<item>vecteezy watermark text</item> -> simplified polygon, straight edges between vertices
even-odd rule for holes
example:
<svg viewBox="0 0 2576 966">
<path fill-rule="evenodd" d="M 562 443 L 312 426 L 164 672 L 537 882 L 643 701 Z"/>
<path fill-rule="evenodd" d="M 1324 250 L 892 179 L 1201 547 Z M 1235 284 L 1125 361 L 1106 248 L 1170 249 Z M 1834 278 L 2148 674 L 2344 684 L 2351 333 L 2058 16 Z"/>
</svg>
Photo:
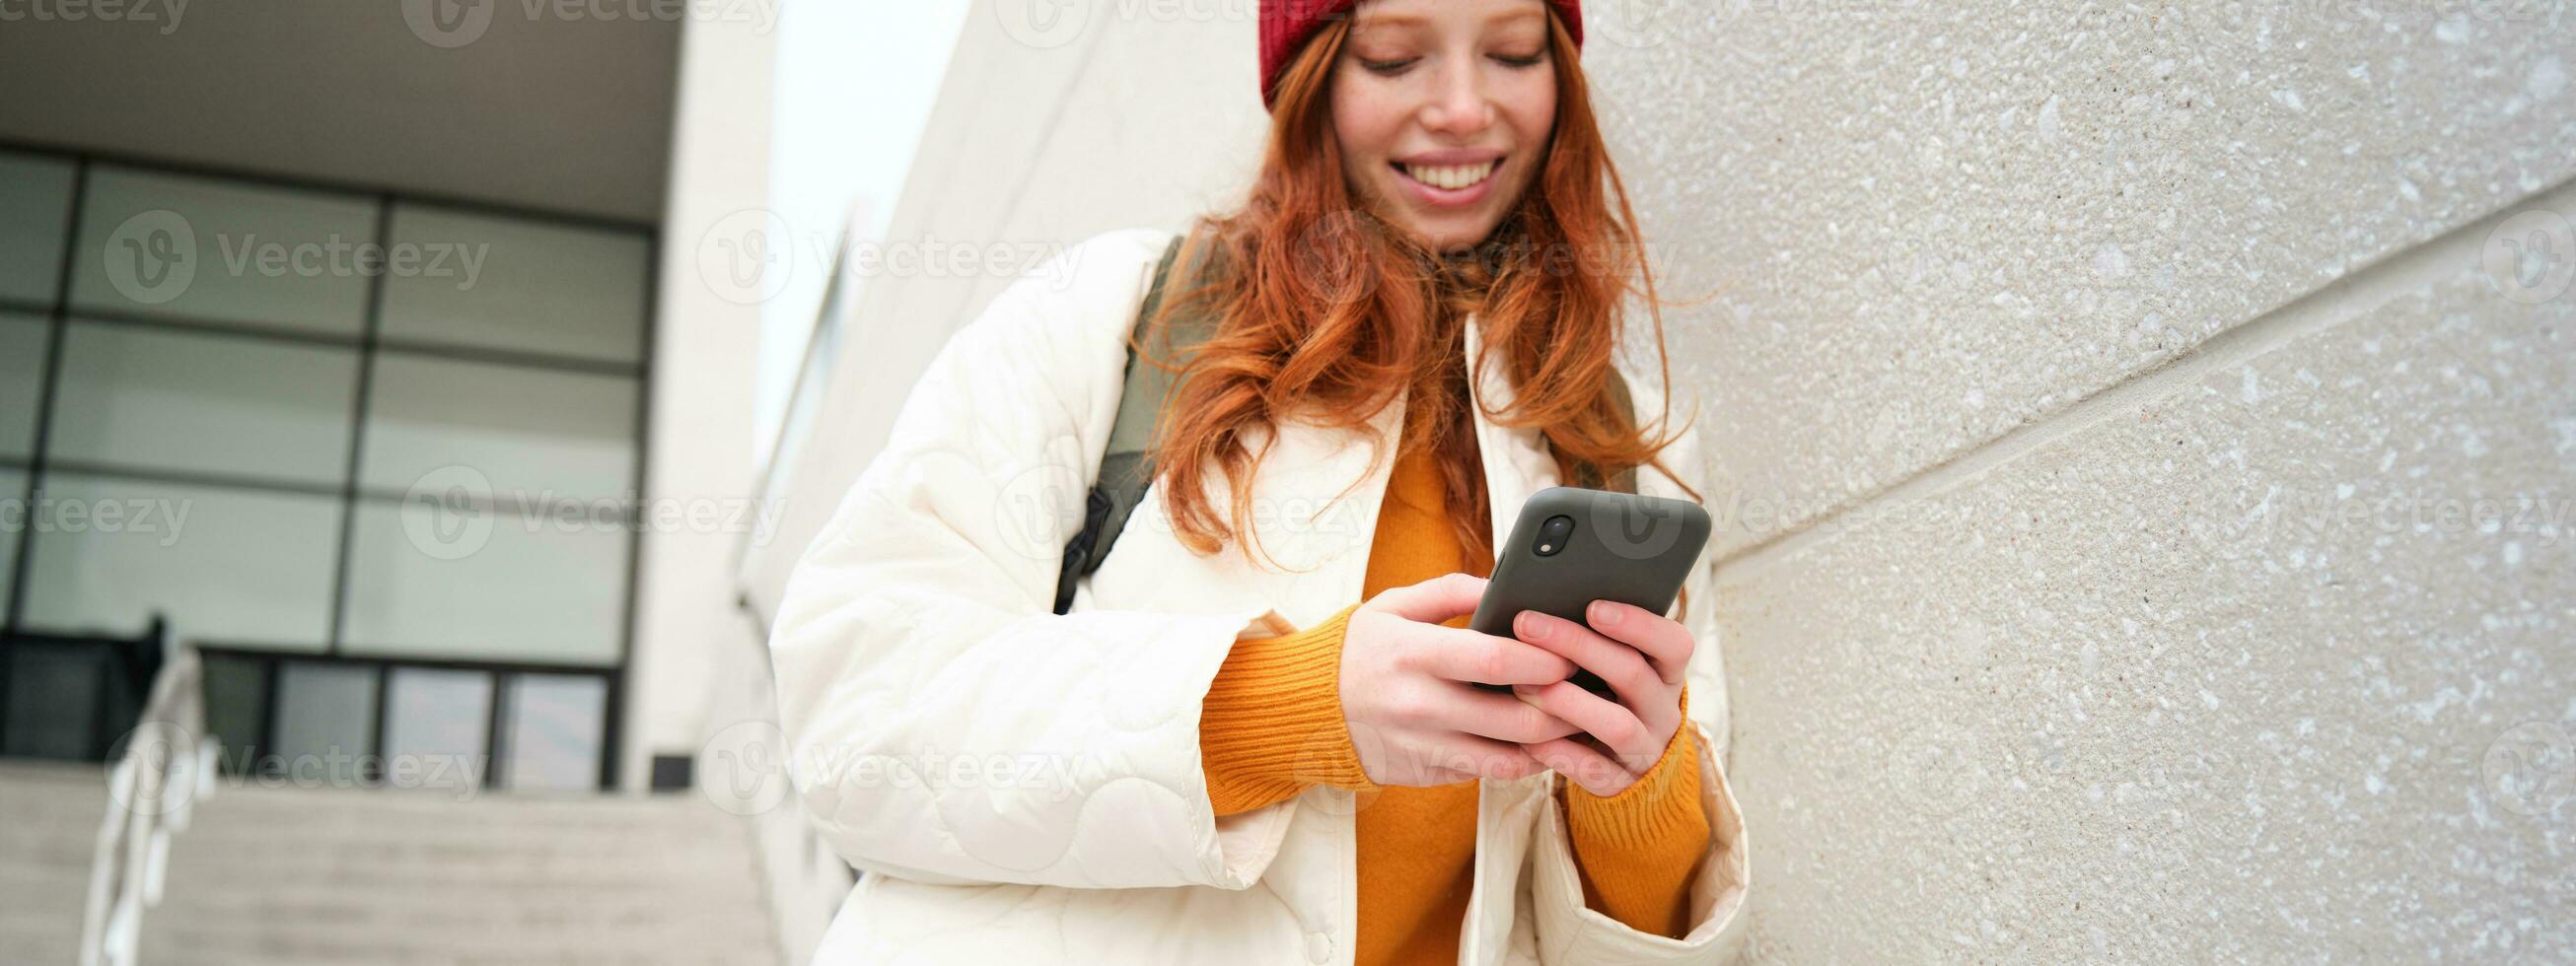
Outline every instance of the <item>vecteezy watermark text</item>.
<svg viewBox="0 0 2576 966">
<path fill-rule="evenodd" d="M 780 0 L 400 0 L 404 21 L 418 39 L 435 47 L 450 49 L 466 46 L 486 35 L 500 14 L 514 8 L 526 22 L 675 22 L 684 20 L 725 23 L 749 23 L 758 34 L 769 35 L 778 21 Z"/>
<path fill-rule="evenodd" d="M 737 815 L 755 814 L 779 806 L 791 789 L 849 791 L 897 789 L 1014 791 L 1032 793 L 1049 802 L 1061 802 L 1099 784 L 1101 763 L 1083 754 L 1041 751 L 950 752 L 925 747 L 907 751 L 885 751 L 818 743 L 793 751 L 778 725 L 765 721 L 743 721 L 719 730 L 706 742 L 699 757 L 701 792 L 720 808 Z"/>
<path fill-rule="evenodd" d="M 190 0 L 0 0 L 0 23 L 54 23 L 109 22 L 156 24 L 158 34 L 168 36 L 179 28 Z"/>
<path fill-rule="evenodd" d="M 0 533 L 77 534 L 156 534 L 158 546 L 166 548 L 177 544 L 193 506 L 193 500 L 164 498 L 125 498 L 95 499 L 51 496 L 39 490 L 33 501 L 16 496 L 0 497 Z"/>
<path fill-rule="evenodd" d="M 755 546 L 766 545 L 775 533 L 786 503 L 745 497 L 644 498 L 630 491 L 614 497 L 586 497 L 561 494 L 549 488 L 496 490 L 487 476 L 472 467 L 453 465 L 436 469 L 419 477 L 401 498 L 401 518 L 405 535 L 415 549 L 437 560 L 460 560 L 481 550 L 504 519 L 525 534 L 571 534 L 635 531 L 663 533 L 748 533 Z"/>
<path fill-rule="evenodd" d="M 336 233 L 317 239 L 287 239 L 250 233 L 214 233 L 212 251 L 218 256 L 215 265 L 203 264 L 204 240 L 189 219 L 173 210 L 155 209 L 126 218 L 104 241 L 103 263 L 110 285 L 122 296 L 141 305 L 163 305 L 184 295 L 203 271 L 216 270 L 235 278 L 362 278 L 385 274 L 405 278 L 452 279 L 459 290 L 471 290 L 478 282 L 489 255 L 489 243 L 409 240 L 388 243 L 348 238 Z"/>
<path fill-rule="evenodd" d="M 801 227 L 785 215 L 766 208 L 745 208 L 721 217 L 700 235 L 695 256 L 701 279 L 718 297 L 735 304 L 750 306 L 784 293 L 802 265 L 810 271 L 834 271 L 852 278 L 952 278 L 1041 276 L 1056 291 L 1070 283 L 1075 261 L 1065 243 L 1053 241 L 980 241 L 949 239 L 927 234 L 918 237 L 878 239 L 849 236 L 838 223 L 825 230 L 810 224 Z"/>
<path fill-rule="evenodd" d="M 353 788 L 446 789 L 460 800 L 472 799 L 483 785 L 490 761 L 486 755 L 472 754 L 362 752 L 334 746 L 319 752 L 289 755 L 273 753 L 253 754 L 237 747 L 223 752 L 225 781 L 230 785 L 269 788 Z"/>
<path fill-rule="evenodd" d="M 184 809 L 200 792 L 217 786 L 316 789 L 392 788 L 449 790 L 460 800 L 471 799 L 484 786 L 490 763 L 489 755 L 474 753 L 356 751 L 337 745 L 303 753 L 256 752 L 246 745 L 196 733 L 170 720 L 147 719 L 112 743 L 109 764 L 128 763 L 164 781 L 110 783 L 110 800 L 117 809 L 136 814 L 168 815 Z"/>
<path fill-rule="evenodd" d="M 267 277 L 358 277 L 382 272 L 398 277 L 453 278 L 459 289 L 472 289 L 479 279 L 490 249 L 487 243 L 433 242 L 398 242 L 390 245 L 369 241 L 352 241 L 334 233 L 320 241 L 290 242 L 249 234 L 238 236 L 220 234 L 216 237 L 228 275 L 243 276 L 255 273 Z"/>
</svg>

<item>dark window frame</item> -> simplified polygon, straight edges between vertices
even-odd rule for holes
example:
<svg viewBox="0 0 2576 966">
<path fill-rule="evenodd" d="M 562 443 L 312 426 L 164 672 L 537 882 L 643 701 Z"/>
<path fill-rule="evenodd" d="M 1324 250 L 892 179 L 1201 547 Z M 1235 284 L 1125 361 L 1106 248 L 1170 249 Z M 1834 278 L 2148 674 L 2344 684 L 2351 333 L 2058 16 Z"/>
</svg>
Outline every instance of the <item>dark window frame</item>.
<svg viewBox="0 0 2576 966">
<path fill-rule="evenodd" d="M 78 149 L 0 138 L 0 150 L 71 164 L 72 184 L 63 218 L 62 261 L 50 303 L 0 298 L 0 310 L 44 317 L 46 334 L 31 450 L 27 458 L 0 457 L 0 465 L 27 475 L 20 496 L 32 513 L 50 471 L 107 479 L 337 498 L 340 518 L 324 651 L 194 640 L 207 656 L 267 660 L 260 735 L 254 737 L 255 756 L 273 747 L 279 672 L 286 661 L 357 664 L 374 667 L 377 707 L 367 749 L 381 758 L 386 698 L 393 670 L 412 667 L 478 670 L 489 674 L 493 689 L 486 729 L 484 788 L 501 788 L 504 691 L 519 673 L 567 674 L 604 680 L 598 788 L 615 788 L 625 739 L 622 719 L 633 659 L 645 498 L 647 492 L 662 232 L 652 223 L 471 199 Z M 344 653 L 349 568 L 358 508 L 363 503 L 402 502 L 404 494 L 364 488 L 359 483 L 375 362 L 382 352 L 632 379 L 635 389 L 631 473 L 636 500 L 625 508 L 628 529 L 615 660 L 602 666 Z M 447 345 L 380 338 L 387 275 L 379 269 L 369 278 L 365 315 L 356 338 L 185 315 L 73 309 L 70 292 L 81 262 L 81 232 L 92 174 L 100 166 L 372 199 L 375 208 L 374 241 L 385 250 L 396 204 L 431 206 L 469 214 L 637 235 L 645 242 L 637 361 L 630 363 L 538 352 Z M 340 486 L 50 459 L 65 344 L 75 315 L 81 323 L 158 329 L 210 337 L 251 338 L 344 348 L 357 354 L 348 455 Z M 64 638 L 60 631 L 37 631 L 24 625 L 36 541 L 31 527 L 18 535 L 0 628 L 0 643 L 18 635 Z M 12 655 L 0 648 L 0 729 L 6 728 Z"/>
</svg>

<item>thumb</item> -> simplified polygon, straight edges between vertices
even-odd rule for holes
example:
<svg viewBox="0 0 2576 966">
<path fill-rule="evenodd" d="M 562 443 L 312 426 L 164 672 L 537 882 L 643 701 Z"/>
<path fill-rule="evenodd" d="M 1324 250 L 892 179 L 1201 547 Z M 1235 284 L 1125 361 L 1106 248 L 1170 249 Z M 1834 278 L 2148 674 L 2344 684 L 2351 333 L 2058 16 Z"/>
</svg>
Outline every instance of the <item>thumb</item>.
<svg viewBox="0 0 2576 966">
<path fill-rule="evenodd" d="M 1388 590 L 1381 593 L 1376 604 L 1381 609 L 1419 623 L 1438 623 L 1475 612 L 1488 580 L 1461 572 L 1454 572 L 1412 585 Z"/>
</svg>

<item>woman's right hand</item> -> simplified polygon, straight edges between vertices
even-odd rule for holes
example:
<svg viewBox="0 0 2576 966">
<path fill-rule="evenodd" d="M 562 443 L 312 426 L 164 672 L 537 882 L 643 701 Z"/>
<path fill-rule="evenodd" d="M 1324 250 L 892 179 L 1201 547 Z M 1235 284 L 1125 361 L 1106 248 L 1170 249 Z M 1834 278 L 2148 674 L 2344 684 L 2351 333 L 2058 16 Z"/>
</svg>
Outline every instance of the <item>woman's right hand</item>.
<svg viewBox="0 0 2576 966">
<path fill-rule="evenodd" d="M 1353 611 L 1346 621 L 1337 687 L 1347 726 L 1364 772 L 1375 784 L 1397 786 L 1446 785 L 1479 778 L 1518 779 L 1547 769 L 1520 747 L 1575 735 L 1581 730 L 1505 692 L 1478 689 L 1475 683 L 1544 685 L 1564 681 L 1577 670 L 1568 659 L 1521 641 L 1441 624 L 1474 612 L 1487 581 L 1465 573 L 1453 573 L 1410 586 L 1386 589 Z"/>
</svg>

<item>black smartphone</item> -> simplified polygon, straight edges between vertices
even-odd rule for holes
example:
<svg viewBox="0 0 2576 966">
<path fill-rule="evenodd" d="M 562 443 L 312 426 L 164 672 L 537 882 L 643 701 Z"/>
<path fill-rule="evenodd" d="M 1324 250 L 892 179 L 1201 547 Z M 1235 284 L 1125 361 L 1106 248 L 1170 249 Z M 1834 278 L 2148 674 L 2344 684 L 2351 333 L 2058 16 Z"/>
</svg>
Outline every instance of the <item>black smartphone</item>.
<svg viewBox="0 0 2576 966">
<path fill-rule="evenodd" d="M 1537 611 L 1588 626 L 1587 609 L 1595 599 L 1631 604 L 1657 614 L 1667 614 L 1703 551 L 1713 527 L 1707 511 L 1697 503 L 1682 500 L 1561 486 L 1541 490 L 1526 501 L 1501 552 L 1469 627 L 1483 633 L 1512 638 L 1512 621 L 1521 610 Z M 1596 693 L 1609 695 L 1607 684 L 1589 671 L 1578 670 L 1572 681 Z M 1509 691 L 1506 686 L 1480 685 L 1492 690 Z"/>
</svg>

